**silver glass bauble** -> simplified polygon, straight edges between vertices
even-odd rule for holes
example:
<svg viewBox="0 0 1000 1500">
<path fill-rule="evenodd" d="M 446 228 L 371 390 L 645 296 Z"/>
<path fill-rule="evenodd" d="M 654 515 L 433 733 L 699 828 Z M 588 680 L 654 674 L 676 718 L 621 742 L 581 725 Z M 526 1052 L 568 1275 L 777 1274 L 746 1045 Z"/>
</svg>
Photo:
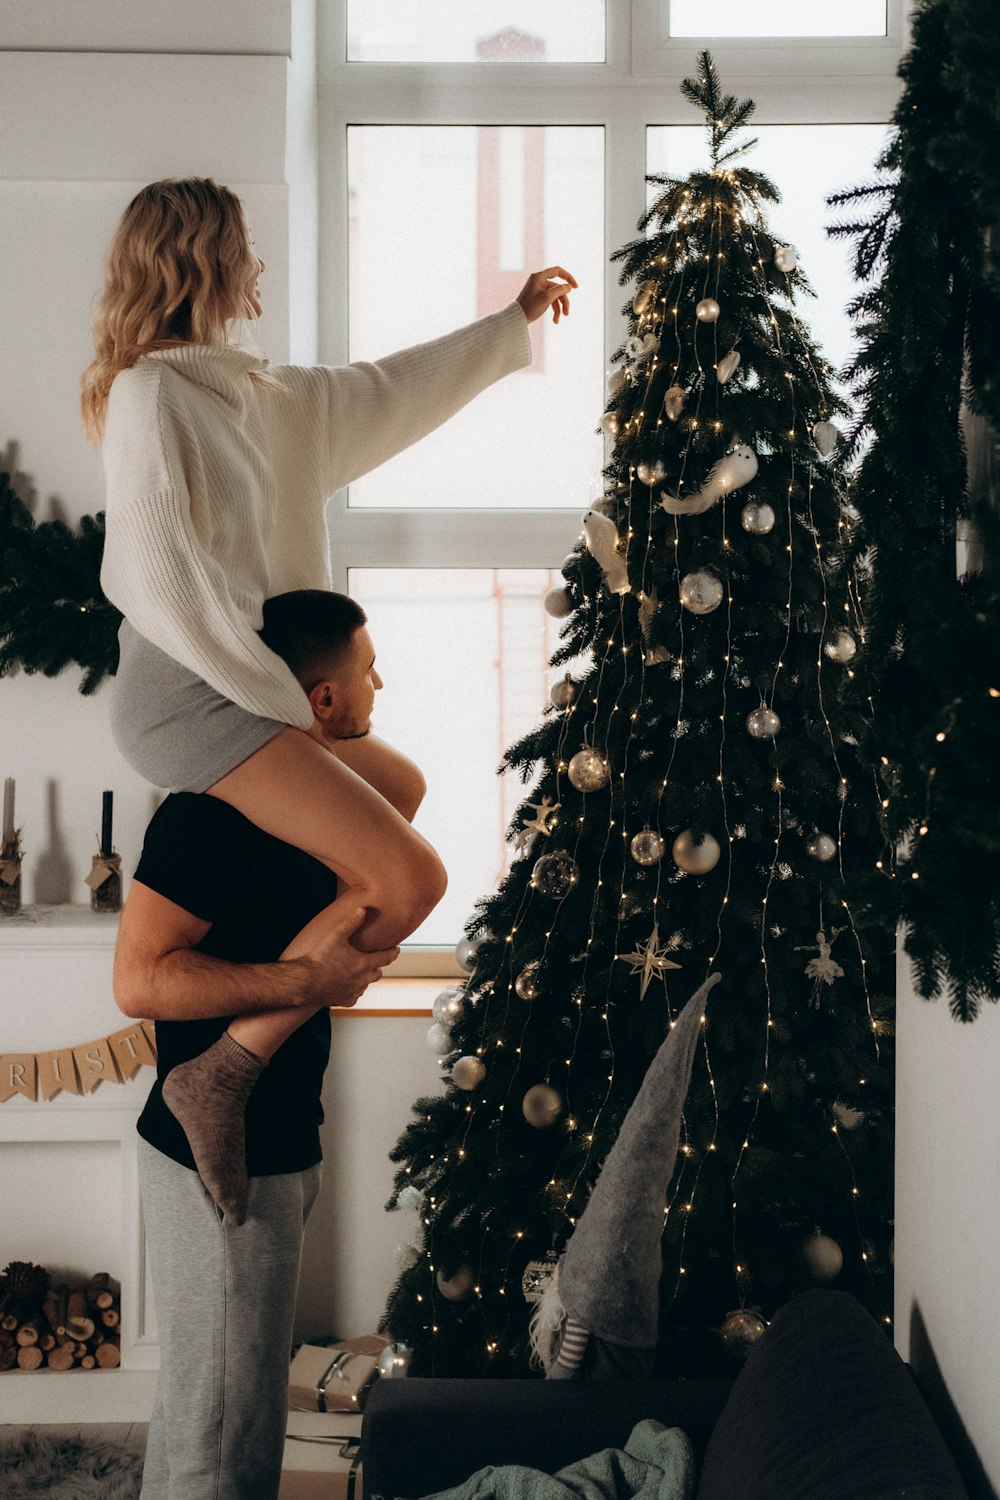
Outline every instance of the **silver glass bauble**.
<svg viewBox="0 0 1000 1500">
<path fill-rule="evenodd" d="M 457 1059 L 451 1070 L 451 1077 L 456 1087 L 464 1091 L 472 1091 L 483 1081 L 486 1075 L 486 1069 L 481 1059 L 473 1055 L 466 1055 Z"/>
<path fill-rule="evenodd" d="M 720 606 L 724 596 L 723 585 L 718 577 L 707 570 L 702 569 L 687 574 L 680 580 L 679 595 L 681 605 L 695 615 L 704 615 L 712 612 Z"/>
<path fill-rule="evenodd" d="M 448 1027 L 439 1022 L 435 1021 L 429 1029 L 426 1035 L 426 1044 L 430 1050 L 443 1057 L 453 1049 L 450 1032 Z"/>
<path fill-rule="evenodd" d="M 672 852 L 674 861 L 679 868 L 687 873 L 700 876 L 709 873 L 719 861 L 721 850 L 719 843 L 710 833 L 704 833 L 698 838 L 692 829 L 687 829 L 678 834 L 673 843 Z"/>
<path fill-rule="evenodd" d="M 458 1267 L 450 1277 L 446 1277 L 443 1271 L 439 1270 L 436 1276 L 436 1283 L 438 1291 L 449 1301 L 463 1301 L 471 1294 L 475 1285 L 475 1273 L 469 1265 L 463 1264 Z"/>
<path fill-rule="evenodd" d="M 659 834 L 654 830 L 647 828 L 634 835 L 629 846 L 632 857 L 639 865 L 647 867 L 657 864 L 662 858 L 666 847 L 665 842 Z"/>
<path fill-rule="evenodd" d="M 580 872 L 577 863 L 567 851 L 559 850 L 544 855 L 536 862 L 532 870 L 531 885 L 543 895 L 556 900 L 561 900 L 570 892 L 579 880 Z"/>
<path fill-rule="evenodd" d="M 554 684 L 550 693 L 550 699 L 553 706 L 560 710 L 568 708 L 575 702 L 578 690 L 576 684 L 568 672 L 564 677 Z"/>
<path fill-rule="evenodd" d="M 826 1283 L 833 1280 L 839 1273 L 843 1265 L 843 1255 L 840 1245 L 831 1237 L 821 1233 L 817 1233 L 807 1237 L 801 1244 L 802 1257 L 813 1280 L 819 1283 Z"/>
<path fill-rule="evenodd" d="M 839 664 L 846 664 L 853 660 L 857 651 L 857 643 L 852 633 L 844 628 L 835 632 L 832 638 L 824 643 L 824 654 L 833 661 Z"/>
<path fill-rule="evenodd" d="M 776 522 L 776 516 L 772 507 L 766 503 L 748 503 L 741 511 L 741 525 L 750 534 L 765 535 L 771 532 Z"/>
<path fill-rule="evenodd" d="M 568 778 L 575 789 L 583 793 L 594 792 L 604 787 L 610 779 L 610 769 L 607 759 L 598 751 L 586 745 L 571 758 L 567 769 Z"/>
<path fill-rule="evenodd" d="M 604 414 L 601 419 L 599 425 L 601 429 L 607 436 L 614 437 L 617 435 L 619 424 L 617 413 L 613 411 L 609 411 Z"/>
<path fill-rule="evenodd" d="M 624 366 L 615 366 L 608 372 L 606 384 L 607 393 L 609 402 L 614 400 L 621 392 L 626 382 L 627 374 Z"/>
<path fill-rule="evenodd" d="M 785 245 L 776 245 L 774 255 L 774 263 L 779 270 L 786 273 L 790 273 L 798 267 L 798 256 L 793 247 Z"/>
<path fill-rule="evenodd" d="M 518 975 L 514 984 L 515 991 L 519 998 L 527 1002 L 536 1000 L 541 992 L 541 986 L 539 980 L 540 964 L 536 960 L 525 966 Z"/>
<path fill-rule="evenodd" d="M 713 323 L 717 321 L 721 311 L 719 303 L 714 298 L 708 297 L 700 300 L 695 307 L 696 318 L 703 323 Z"/>
<path fill-rule="evenodd" d="M 751 736 L 759 739 L 774 738 L 781 729 L 780 716 L 773 710 L 763 705 L 748 715 L 746 722 L 747 729 Z"/>
<path fill-rule="evenodd" d="M 522 1103 L 523 1116 L 529 1124 L 538 1129 L 550 1128 L 559 1119 L 563 1106 L 562 1098 L 558 1091 L 549 1084 L 541 1083 L 529 1088 L 525 1094 Z"/>
<path fill-rule="evenodd" d="M 465 996 L 465 990 L 456 986 L 450 986 L 437 994 L 432 1003 L 432 1012 L 434 1020 L 444 1026 L 449 1027 L 458 1019 L 462 1012 Z"/>
<path fill-rule="evenodd" d="M 554 587 L 545 595 L 544 602 L 545 612 L 554 618 L 565 618 L 573 612 L 573 602 L 569 591 L 561 587 Z"/>
<path fill-rule="evenodd" d="M 665 469 L 661 461 L 657 460 L 652 464 L 641 462 L 636 467 L 636 475 L 640 482 L 648 486 L 654 485 L 662 482 L 665 477 Z"/>
<path fill-rule="evenodd" d="M 833 837 L 824 832 L 816 831 L 806 840 L 805 848 L 808 855 L 815 860 L 825 863 L 831 861 L 837 853 L 837 844 Z"/>
</svg>

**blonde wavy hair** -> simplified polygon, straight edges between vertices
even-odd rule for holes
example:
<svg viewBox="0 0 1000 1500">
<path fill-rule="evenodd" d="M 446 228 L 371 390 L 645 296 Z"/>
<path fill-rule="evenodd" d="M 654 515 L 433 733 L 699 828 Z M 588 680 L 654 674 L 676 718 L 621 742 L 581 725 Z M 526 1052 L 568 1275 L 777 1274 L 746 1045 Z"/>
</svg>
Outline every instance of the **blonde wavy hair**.
<svg viewBox="0 0 1000 1500">
<path fill-rule="evenodd" d="M 83 374 L 81 404 L 86 434 L 95 445 L 101 441 L 109 392 L 115 376 L 149 352 L 185 343 L 208 344 L 223 339 L 228 320 L 253 315 L 249 298 L 259 270 L 240 200 L 227 188 L 208 178 L 157 181 L 143 188 L 125 209 L 105 258 L 105 283 L 93 322 L 95 358 Z"/>
</svg>

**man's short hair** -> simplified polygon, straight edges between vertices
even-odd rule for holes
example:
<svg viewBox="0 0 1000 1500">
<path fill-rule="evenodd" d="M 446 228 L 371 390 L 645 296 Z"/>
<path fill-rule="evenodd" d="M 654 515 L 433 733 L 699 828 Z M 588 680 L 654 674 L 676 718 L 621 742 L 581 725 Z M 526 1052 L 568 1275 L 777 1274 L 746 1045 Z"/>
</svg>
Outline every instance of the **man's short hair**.
<svg viewBox="0 0 1000 1500">
<path fill-rule="evenodd" d="M 367 615 L 360 605 L 347 595 L 325 590 L 295 590 L 268 599 L 263 606 L 263 625 L 259 633 L 264 643 L 284 660 L 303 686 L 308 690 L 338 663 L 357 630 L 367 622 Z"/>
</svg>

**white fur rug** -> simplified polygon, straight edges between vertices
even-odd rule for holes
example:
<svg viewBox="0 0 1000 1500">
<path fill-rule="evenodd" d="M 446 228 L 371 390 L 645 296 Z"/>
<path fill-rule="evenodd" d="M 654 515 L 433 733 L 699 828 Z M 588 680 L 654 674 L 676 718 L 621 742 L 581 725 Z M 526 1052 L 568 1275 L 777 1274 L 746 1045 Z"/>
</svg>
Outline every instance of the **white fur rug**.
<svg viewBox="0 0 1000 1500">
<path fill-rule="evenodd" d="M 27 1430 L 21 1434 L 0 1439 L 0 1493 L 4 1500 L 28 1500 L 44 1494 L 48 1500 L 137 1500 L 140 1490 L 143 1459 L 139 1456 L 108 1445 L 89 1444 L 83 1437 L 50 1437 L 35 1431 Z"/>
</svg>

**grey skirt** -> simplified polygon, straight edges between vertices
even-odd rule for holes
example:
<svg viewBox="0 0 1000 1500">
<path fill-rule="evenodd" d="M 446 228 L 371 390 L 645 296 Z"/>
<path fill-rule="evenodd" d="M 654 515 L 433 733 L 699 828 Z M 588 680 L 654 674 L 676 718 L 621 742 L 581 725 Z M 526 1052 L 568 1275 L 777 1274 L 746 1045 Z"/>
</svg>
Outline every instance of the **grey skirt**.
<svg viewBox="0 0 1000 1500">
<path fill-rule="evenodd" d="M 147 781 L 172 791 L 204 792 L 286 728 L 282 722 L 254 715 L 223 696 L 203 680 L 140 635 L 126 620 L 119 629 L 120 662 L 114 682 L 111 709 L 112 736 L 125 761 Z"/>
</svg>

